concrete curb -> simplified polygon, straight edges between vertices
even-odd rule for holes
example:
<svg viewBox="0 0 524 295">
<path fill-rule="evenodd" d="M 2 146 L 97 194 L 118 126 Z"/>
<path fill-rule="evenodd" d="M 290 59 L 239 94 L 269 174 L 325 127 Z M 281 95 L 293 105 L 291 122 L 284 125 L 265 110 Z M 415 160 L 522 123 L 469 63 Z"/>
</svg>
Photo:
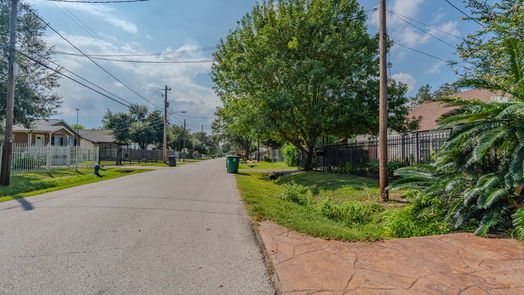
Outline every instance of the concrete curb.
<svg viewBox="0 0 524 295">
<path fill-rule="evenodd" d="M 280 281 L 276 272 L 268 251 L 258 229 L 259 224 L 252 221 L 251 220 L 250 224 L 255 240 L 259 247 L 265 264 L 267 269 L 268 275 L 273 286 L 275 290 L 275 295 L 282 295 L 283 293 Z"/>
<path fill-rule="evenodd" d="M 264 263 L 266 267 L 267 274 L 269 278 L 270 283 L 275 291 L 274 295 L 283 295 L 280 281 L 276 273 L 275 268 L 270 258 L 269 253 L 262 238 L 258 229 L 259 223 L 253 220 L 246 210 L 245 202 L 238 187 L 235 175 L 235 190 L 239 199 L 243 204 L 244 213 L 247 217 L 249 225 L 247 225 L 251 230 L 255 243 L 257 244 Z"/>
</svg>

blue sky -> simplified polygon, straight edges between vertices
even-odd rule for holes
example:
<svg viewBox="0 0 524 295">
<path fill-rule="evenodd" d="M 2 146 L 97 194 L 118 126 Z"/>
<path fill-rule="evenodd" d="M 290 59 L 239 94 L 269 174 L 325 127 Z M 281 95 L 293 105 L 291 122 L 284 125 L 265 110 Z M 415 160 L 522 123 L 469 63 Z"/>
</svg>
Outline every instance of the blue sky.
<svg viewBox="0 0 524 295">
<path fill-rule="evenodd" d="M 163 0 L 122 4 L 91 4 L 55 3 L 43 0 L 30 0 L 42 17 L 76 45 L 89 54 L 139 54 L 162 53 L 158 55 L 130 57 L 123 58 L 160 61 L 165 60 L 189 61 L 210 59 L 211 48 L 235 26 L 237 21 L 255 5 L 256 0 L 195 0 L 191 1 Z M 186 114 L 174 114 L 172 119 L 175 124 L 181 124 L 185 117 L 189 129 L 198 130 L 204 125 L 204 130 L 209 131 L 215 109 L 220 103 L 213 91 L 209 75 L 210 63 L 171 64 L 134 64 L 109 61 L 98 61 L 106 68 L 126 84 L 157 105 L 162 105 L 161 87 L 168 85 L 173 89 L 169 94 L 172 112 L 185 110 Z M 452 35 L 461 37 L 479 28 L 473 23 L 460 20 L 461 14 L 443 1 L 427 0 L 389 0 L 389 9 L 400 15 L 425 23 L 430 27 L 421 26 L 431 34 L 453 45 L 459 41 Z M 456 77 L 446 64 L 401 47 L 395 46 L 390 53 L 391 73 L 393 77 L 408 84 L 411 95 L 421 86 L 428 83 L 435 88 L 445 82 L 455 81 Z M 125 108 L 67 80 L 61 80 L 61 87 L 56 91 L 63 96 L 63 104 L 56 117 L 62 118 L 71 123 L 76 121 L 76 108 L 80 109 L 79 122 L 89 128 L 99 127 L 104 113 L 108 108 L 116 112 L 125 110 Z M 400 43 L 447 60 L 456 56 L 452 47 L 403 22 L 395 15 L 388 15 L 388 30 L 393 39 Z M 149 108 L 154 108 L 103 72 L 84 58 L 57 54 L 56 62 L 97 84 L 134 103 L 146 104 Z M 360 0 L 361 5 L 370 13 L 368 23 L 370 32 L 375 33 L 377 29 L 377 14 L 370 10 L 377 6 L 378 0 Z M 48 44 L 56 46 L 57 50 L 71 52 L 76 51 L 51 31 L 46 36 Z M 455 1 L 459 7 L 464 8 L 462 3 Z"/>
</svg>

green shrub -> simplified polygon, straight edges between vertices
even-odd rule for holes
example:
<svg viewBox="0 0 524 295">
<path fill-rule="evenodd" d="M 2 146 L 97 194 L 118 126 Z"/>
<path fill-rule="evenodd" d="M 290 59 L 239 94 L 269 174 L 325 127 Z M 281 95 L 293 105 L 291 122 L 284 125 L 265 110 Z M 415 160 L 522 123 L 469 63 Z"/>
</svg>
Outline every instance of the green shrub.
<svg viewBox="0 0 524 295">
<path fill-rule="evenodd" d="M 272 162 L 272 158 L 268 155 L 264 155 L 263 154 L 262 161 L 267 162 Z"/>
<path fill-rule="evenodd" d="M 384 216 L 384 224 L 388 236 L 395 238 L 402 238 L 444 234 L 451 231 L 451 225 L 447 220 L 443 210 L 437 209 L 440 206 L 428 207 L 419 201 L 415 203 L 394 211 L 388 211 Z"/>
<path fill-rule="evenodd" d="M 338 167 L 338 173 L 347 174 L 349 174 L 353 172 L 353 168 L 351 164 L 352 163 L 346 162 L 348 163 L 340 163 Z"/>
<path fill-rule="evenodd" d="M 312 205 L 313 201 L 310 190 L 306 187 L 295 183 L 284 184 L 284 190 L 280 197 L 284 200 L 290 201 L 296 203 L 300 205 Z"/>
<path fill-rule="evenodd" d="M 292 167 L 298 166 L 299 158 L 299 154 L 298 150 L 295 146 L 288 144 L 286 144 L 283 148 L 283 155 L 285 163 L 289 166 Z"/>
<path fill-rule="evenodd" d="M 383 207 L 378 204 L 379 203 L 371 202 L 367 203 L 361 202 L 348 201 L 340 203 L 334 203 L 330 198 L 326 198 L 319 202 L 318 207 L 319 212 L 326 217 L 350 225 L 356 224 L 363 225 L 371 222 L 378 215 L 376 214 L 384 211 Z"/>
</svg>

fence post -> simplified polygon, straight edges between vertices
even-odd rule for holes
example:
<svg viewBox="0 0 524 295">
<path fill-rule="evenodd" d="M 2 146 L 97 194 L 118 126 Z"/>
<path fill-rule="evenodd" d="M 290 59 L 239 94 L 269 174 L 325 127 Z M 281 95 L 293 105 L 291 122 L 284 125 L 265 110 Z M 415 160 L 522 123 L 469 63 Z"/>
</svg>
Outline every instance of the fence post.
<svg viewBox="0 0 524 295">
<path fill-rule="evenodd" d="M 420 153 L 419 136 L 419 132 L 417 132 L 415 133 L 416 147 L 416 163 L 418 164 L 420 161 Z"/>
<path fill-rule="evenodd" d="M 403 133 L 402 136 L 402 160 L 404 163 L 407 162 L 406 159 L 406 137 Z"/>
<path fill-rule="evenodd" d="M 336 142 L 336 170 L 338 174 L 339 171 L 339 167 L 338 169 L 339 164 L 339 160 L 338 149 L 338 142 Z"/>
</svg>

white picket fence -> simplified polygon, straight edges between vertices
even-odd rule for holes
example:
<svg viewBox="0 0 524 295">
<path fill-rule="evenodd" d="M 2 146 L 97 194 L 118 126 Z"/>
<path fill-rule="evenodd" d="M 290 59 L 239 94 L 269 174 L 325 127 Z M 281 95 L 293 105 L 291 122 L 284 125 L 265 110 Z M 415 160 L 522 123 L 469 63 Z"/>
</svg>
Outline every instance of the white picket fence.
<svg viewBox="0 0 524 295">
<path fill-rule="evenodd" d="M 22 144 L 13 144 L 11 163 L 11 173 L 43 171 L 60 168 L 92 168 L 95 164 L 99 162 L 99 152 L 98 147 L 94 148 L 83 148 L 76 146 L 30 146 Z"/>
</svg>

